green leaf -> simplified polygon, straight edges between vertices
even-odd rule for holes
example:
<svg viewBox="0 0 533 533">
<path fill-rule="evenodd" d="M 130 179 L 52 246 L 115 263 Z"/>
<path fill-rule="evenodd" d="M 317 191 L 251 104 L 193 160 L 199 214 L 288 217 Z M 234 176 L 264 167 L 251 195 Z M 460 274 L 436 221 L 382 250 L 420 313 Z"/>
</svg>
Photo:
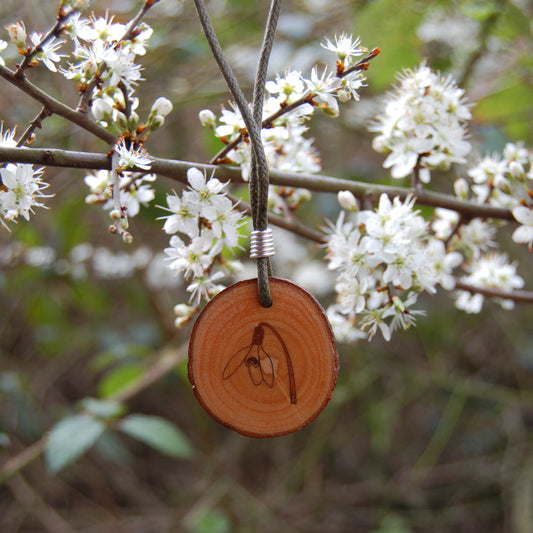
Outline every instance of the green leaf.
<svg viewBox="0 0 533 533">
<path fill-rule="evenodd" d="M 206 509 L 198 512 L 195 516 L 193 522 L 193 529 L 194 533 L 229 533 L 231 530 L 231 524 L 226 514 L 216 509 Z"/>
<path fill-rule="evenodd" d="M 134 414 L 128 416 L 121 421 L 118 428 L 130 436 L 147 444 L 161 452 L 170 456 L 184 459 L 192 457 L 192 448 L 188 440 L 178 428 L 174 424 L 160 417 L 140 414 Z"/>
<path fill-rule="evenodd" d="M 501 11 L 501 7 L 497 0 L 467 0 L 469 1 L 464 1 L 458 4 L 458 8 L 463 14 L 476 20 L 483 21 L 487 19 L 491 16 Z"/>
<path fill-rule="evenodd" d="M 120 402 L 101 400 L 89 397 L 84 399 L 80 402 L 82 409 L 88 411 L 93 415 L 100 418 L 107 419 L 116 418 L 124 414 L 125 410 L 124 404 L 118 403 Z"/>
<path fill-rule="evenodd" d="M 88 414 L 80 414 L 65 418 L 55 425 L 49 434 L 46 445 L 45 454 L 45 460 L 48 467 L 51 471 L 55 473 L 76 460 L 88 450 L 92 446 L 105 430 L 106 426 L 104 422 Z"/>
<path fill-rule="evenodd" d="M 105 398 L 117 394 L 122 389 L 139 378 L 142 374 L 144 369 L 142 365 L 135 363 L 130 363 L 119 366 L 113 369 L 102 378 L 98 385 L 98 391 L 99 395 Z"/>
</svg>

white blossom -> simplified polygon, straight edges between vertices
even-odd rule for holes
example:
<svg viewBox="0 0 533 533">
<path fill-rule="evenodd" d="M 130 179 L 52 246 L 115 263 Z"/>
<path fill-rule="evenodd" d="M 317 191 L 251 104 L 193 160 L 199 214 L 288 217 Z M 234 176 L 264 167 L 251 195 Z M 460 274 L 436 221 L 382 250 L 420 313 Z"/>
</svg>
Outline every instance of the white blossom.
<svg viewBox="0 0 533 533">
<path fill-rule="evenodd" d="M 449 288 L 451 271 L 456 265 L 457 258 L 454 254 L 447 259 L 443 243 L 437 244 L 430 238 L 428 224 L 414 209 L 414 198 L 407 198 L 403 203 L 397 197 L 392 201 L 385 195 L 381 195 L 377 210 L 343 211 L 334 226 L 330 224 L 328 242 L 328 268 L 338 273 L 335 288 L 337 293 L 336 314 L 345 317 L 348 322 L 367 332 L 370 340 L 379 330 L 387 341 L 395 329 L 410 327 L 420 312 L 412 308 L 416 301 L 417 295 L 424 290 L 431 293 L 435 292 L 437 282 Z"/>
<path fill-rule="evenodd" d="M 337 198 L 340 205 L 344 210 L 350 211 L 354 211 L 358 210 L 358 203 L 354 195 L 349 191 L 344 190 L 337 193 Z"/>
<path fill-rule="evenodd" d="M 519 205 L 512 210 L 513 216 L 521 225 L 513 231 L 512 240 L 519 243 L 527 243 L 530 250 L 532 249 L 533 245 L 533 209 L 525 206 Z"/>
<path fill-rule="evenodd" d="M 5 147 L 16 147 L 16 142 L 14 138 L 16 133 L 15 129 L 11 130 L 7 129 L 4 133 L 3 125 L 4 127 L 3 121 L 0 125 L 0 146 Z"/>
<path fill-rule="evenodd" d="M 199 235 L 199 221 L 198 217 L 199 211 L 199 207 L 195 201 L 195 196 L 185 191 L 181 197 L 175 193 L 171 195 L 167 195 L 167 202 L 168 208 L 163 207 L 161 208 L 171 212 L 172 214 L 160 218 L 165 219 L 163 230 L 168 234 L 174 234 L 179 231 L 185 234 L 191 239 Z"/>
<path fill-rule="evenodd" d="M 278 103 L 281 104 L 294 102 L 302 97 L 306 92 L 304 79 L 303 79 L 300 71 L 292 70 L 287 70 L 284 77 L 279 76 L 279 74 L 276 74 L 275 81 L 267 81 L 264 88 L 271 94 L 278 95 Z"/>
<path fill-rule="evenodd" d="M 125 208 L 127 215 L 133 217 L 139 213 L 141 205 L 145 207 L 156 197 L 151 184 L 157 177 L 153 174 L 147 174 L 140 176 L 134 173 L 123 171 L 119 181 L 120 192 L 119 197 L 121 207 Z M 114 209 L 114 204 L 112 199 L 113 193 L 113 175 L 110 171 L 104 170 L 98 170 L 85 176 L 84 180 L 91 192 L 85 199 L 86 203 L 91 204 L 98 203 L 102 204 L 104 210 L 108 211 Z"/>
<path fill-rule="evenodd" d="M 336 340 L 340 342 L 352 343 L 358 340 L 367 338 L 367 334 L 356 327 L 354 318 L 348 317 L 340 312 L 337 305 L 330 305 L 327 310 L 327 316 L 335 335 Z"/>
<path fill-rule="evenodd" d="M 54 38 L 49 40 L 42 45 L 40 43 L 42 39 L 42 35 L 37 33 L 31 33 L 30 38 L 34 46 L 40 45 L 37 53 L 34 57 L 38 60 L 41 60 L 50 71 L 57 72 L 57 68 L 55 64 L 60 61 L 61 57 L 66 57 L 62 54 L 58 54 L 57 51 L 65 41 L 58 41 Z"/>
<path fill-rule="evenodd" d="M 399 77 L 397 87 L 388 95 L 383 111 L 371 129 L 379 134 L 372 143 L 375 150 L 390 153 L 382 166 L 391 169 L 392 178 L 402 178 L 412 173 L 417 163 L 420 164 L 420 180 L 425 183 L 430 182 L 430 169 L 438 167 L 447 168 L 453 163 L 464 163 L 466 154 L 470 151 L 470 143 L 466 140 L 467 132 L 465 122 L 471 117 L 469 107 L 465 104 L 464 91 L 458 88 L 451 77 L 444 78 L 422 63 L 417 69 L 407 70 Z"/>
<path fill-rule="evenodd" d="M 173 106 L 169 99 L 163 97 L 159 97 L 153 104 L 150 113 L 156 115 L 166 116 L 173 110 Z"/>
<path fill-rule="evenodd" d="M 133 146 L 127 146 L 124 140 L 121 140 L 121 142 L 115 145 L 115 151 L 119 157 L 118 164 L 119 169 L 123 170 L 129 168 L 137 167 L 145 170 L 149 170 L 153 159 L 149 155 L 143 147 L 134 148 Z"/>
<path fill-rule="evenodd" d="M 225 277 L 224 273 L 220 271 L 217 271 L 212 274 L 195 278 L 193 282 L 187 287 L 187 291 L 191 293 L 191 299 L 197 306 L 203 300 L 209 300 L 225 288 L 225 286 L 216 282 L 216 281 Z"/>
<path fill-rule="evenodd" d="M 524 285 L 524 279 L 516 273 L 517 263 L 510 263 L 507 256 L 501 253 L 490 253 L 474 259 L 464 268 L 468 275 L 461 278 L 462 281 L 474 287 L 498 289 L 505 292 L 510 292 L 516 289 L 521 289 Z M 484 299 L 483 294 L 461 290 L 457 291 L 455 304 L 458 308 L 463 310 L 468 313 L 480 313 Z M 512 309 L 514 306 L 514 300 L 502 298 L 497 298 L 496 301 L 505 309 Z"/>
<path fill-rule="evenodd" d="M 175 192 L 167 197 L 167 207 L 161 208 L 171 213 L 160 218 L 165 220 L 162 230 L 171 235 L 169 246 L 165 250 L 168 268 L 176 274 L 181 274 L 190 281 L 186 291 L 191 292 L 191 300 L 196 300 L 196 306 L 204 299 L 209 299 L 220 290 L 222 286 L 214 282 L 228 273 L 235 273 L 237 267 L 219 259 L 224 246 L 230 249 L 239 248 L 239 228 L 243 222 L 243 215 L 235 209 L 231 201 L 226 195 L 225 189 L 226 185 L 213 176 L 209 180 L 204 173 L 194 167 L 187 171 L 188 188 L 179 195 Z M 176 324 L 180 325 L 187 321 L 189 314 L 178 317 Z M 215 271 L 214 266 L 221 264 L 221 269 Z"/>
<path fill-rule="evenodd" d="M 106 279 L 115 279 L 124 278 L 132 276 L 137 266 L 133 255 L 126 252 L 115 252 L 103 247 L 99 247 L 94 250 L 92 257 L 92 266 L 97 276 Z"/>
<path fill-rule="evenodd" d="M 354 37 L 350 35 L 342 33 L 341 35 L 335 37 L 335 42 L 333 42 L 327 38 L 325 43 L 320 45 L 324 48 L 336 54 L 338 59 L 343 65 L 345 69 L 353 64 L 355 58 L 359 57 L 367 50 L 361 46 L 359 37 Z"/>
<path fill-rule="evenodd" d="M 339 78 L 334 76 L 325 68 L 320 76 L 318 73 L 318 69 L 315 65 L 312 70 L 310 79 L 305 81 L 309 90 L 313 93 L 321 108 L 328 114 L 335 117 L 339 115 L 339 108 L 336 96 L 336 90 L 339 86 L 340 82 Z"/>
<path fill-rule="evenodd" d="M 9 37 L 12 43 L 13 43 L 20 49 L 24 49 L 27 36 L 26 30 L 24 22 L 21 20 L 7 26 L 6 29 L 8 32 Z"/>
<path fill-rule="evenodd" d="M 34 170 L 32 165 L 17 163 L 10 163 L 0 169 L 0 181 L 3 185 L 3 189 L 0 192 L 0 214 L 6 220 L 15 220 L 20 214 L 28 221 L 34 207 L 46 207 L 39 200 L 50 196 L 43 193 L 43 190 L 47 188 L 49 184 L 42 180 L 43 169 Z"/>
<path fill-rule="evenodd" d="M 6 48 L 8 44 L 7 42 L 2 39 L 0 39 L 0 52 Z M 4 60 L 1 56 L 0 58 L 0 65 L 4 66 L 5 64 Z"/>
</svg>

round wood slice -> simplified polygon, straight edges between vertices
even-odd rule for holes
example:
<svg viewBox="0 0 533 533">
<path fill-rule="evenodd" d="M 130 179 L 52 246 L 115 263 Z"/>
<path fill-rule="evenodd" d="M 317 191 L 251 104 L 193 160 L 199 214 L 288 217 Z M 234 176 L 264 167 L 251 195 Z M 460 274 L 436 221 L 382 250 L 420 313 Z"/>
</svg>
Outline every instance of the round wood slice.
<svg viewBox="0 0 533 533">
<path fill-rule="evenodd" d="M 314 419 L 329 401 L 336 382 L 338 366 L 338 357 L 332 332 L 323 309 L 310 293 L 289 281 L 277 278 L 269 278 L 273 305 L 267 309 L 258 303 L 257 279 L 241 281 L 222 291 L 208 303 L 200 314 L 193 328 L 189 346 L 188 374 L 195 394 L 207 412 L 224 425 L 244 435 L 256 437 L 270 437 L 282 435 L 298 430 Z"/>
</svg>

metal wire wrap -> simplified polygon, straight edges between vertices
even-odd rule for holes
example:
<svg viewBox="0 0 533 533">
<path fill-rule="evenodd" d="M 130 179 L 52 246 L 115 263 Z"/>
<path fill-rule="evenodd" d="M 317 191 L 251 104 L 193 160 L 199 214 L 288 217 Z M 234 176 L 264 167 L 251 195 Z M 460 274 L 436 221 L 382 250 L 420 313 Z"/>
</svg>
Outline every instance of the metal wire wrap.
<svg viewBox="0 0 533 533">
<path fill-rule="evenodd" d="M 275 251 L 272 230 L 268 228 L 264 230 L 254 230 L 251 232 L 250 251 L 250 258 L 255 259 L 260 259 L 270 257 L 275 255 Z"/>
</svg>

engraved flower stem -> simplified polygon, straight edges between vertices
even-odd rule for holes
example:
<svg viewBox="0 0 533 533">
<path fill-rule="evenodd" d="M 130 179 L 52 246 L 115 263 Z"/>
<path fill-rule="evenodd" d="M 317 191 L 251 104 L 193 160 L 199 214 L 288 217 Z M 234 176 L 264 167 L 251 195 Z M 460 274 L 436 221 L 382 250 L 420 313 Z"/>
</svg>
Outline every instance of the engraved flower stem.
<svg viewBox="0 0 533 533">
<path fill-rule="evenodd" d="M 288 372 L 289 382 L 289 386 L 290 404 L 297 404 L 297 397 L 295 381 L 294 370 L 290 356 L 286 345 L 283 339 L 280 335 L 275 328 L 266 322 L 260 322 L 259 326 L 267 327 L 275 336 L 279 342 L 283 350 L 285 356 Z"/>
</svg>

